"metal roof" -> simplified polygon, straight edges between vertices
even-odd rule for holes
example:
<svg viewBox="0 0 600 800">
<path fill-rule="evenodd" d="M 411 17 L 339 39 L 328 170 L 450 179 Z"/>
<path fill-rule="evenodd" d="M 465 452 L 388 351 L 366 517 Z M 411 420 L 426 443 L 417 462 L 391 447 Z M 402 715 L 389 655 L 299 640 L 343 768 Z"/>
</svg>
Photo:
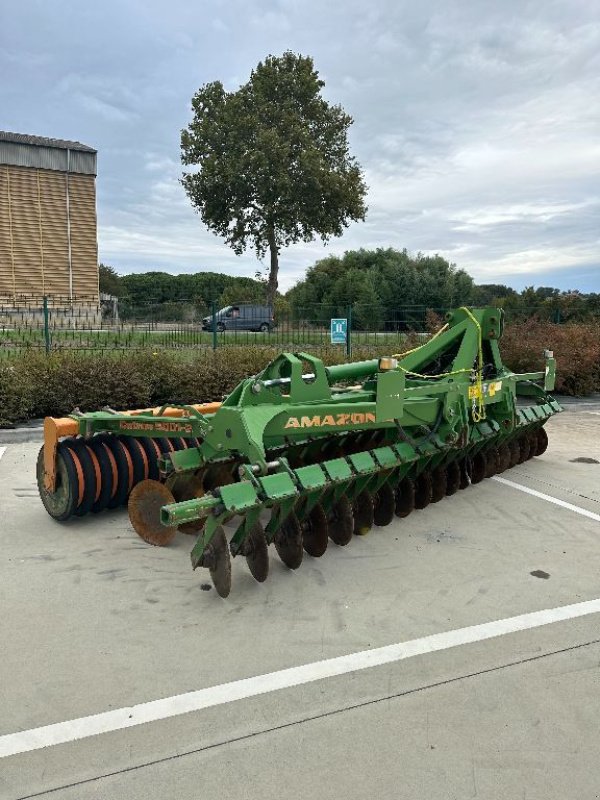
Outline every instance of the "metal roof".
<svg viewBox="0 0 600 800">
<path fill-rule="evenodd" d="M 79 142 L 25 134 L 16 133 L 12 132 L 0 131 L 0 141 L 9 142 L 17 144 L 48 147 L 56 148 L 66 150 L 72 150 L 90 153 L 97 153 L 97 150 Z"/>
</svg>

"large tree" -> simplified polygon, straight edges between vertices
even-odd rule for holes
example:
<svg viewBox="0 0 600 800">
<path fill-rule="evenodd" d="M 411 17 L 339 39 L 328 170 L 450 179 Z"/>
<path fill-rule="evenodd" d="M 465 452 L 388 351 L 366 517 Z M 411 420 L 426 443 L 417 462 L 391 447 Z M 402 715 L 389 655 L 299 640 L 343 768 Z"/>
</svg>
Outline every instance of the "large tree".
<svg viewBox="0 0 600 800">
<path fill-rule="evenodd" d="M 251 245 L 260 259 L 269 251 L 270 265 L 267 291 L 269 303 L 273 303 L 278 285 L 279 257 L 280 249 L 300 240 L 308 242 L 318 236 L 324 241 L 341 234 L 350 221 L 364 219 L 366 211 L 364 200 L 366 189 L 360 166 L 350 154 L 347 135 L 353 120 L 339 105 L 331 105 L 320 95 L 324 84 L 314 67 L 312 59 L 287 51 L 281 57 L 269 56 L 252 71 L 249 81 L 234 92 L 226 92 L 220 81 L 205 84 L 192 98 L 193 120 L 181 134 L 182 163 L 196 169 L 184 173 L 182 182 L 193 205 L 209 228 L 224 238 L 238 255 Z"/>
</svg>

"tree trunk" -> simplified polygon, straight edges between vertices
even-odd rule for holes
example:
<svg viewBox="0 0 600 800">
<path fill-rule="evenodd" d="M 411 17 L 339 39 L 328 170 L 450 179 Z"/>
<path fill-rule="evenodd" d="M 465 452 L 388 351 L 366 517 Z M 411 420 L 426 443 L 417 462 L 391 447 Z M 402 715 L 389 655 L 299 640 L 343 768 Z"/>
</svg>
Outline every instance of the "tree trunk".
<svg viewBox="0 0 600 800">
<path fill-rule="evenodd" d="M 278 285 L 278 272 L 279 268 L 278 255 L 278 250 L 274 231 L 270 230 L 267 235 L 270 253 L 270 269 L 267 290 L 267 301 L 273 310 L 275 302 Z"/>
</svg>

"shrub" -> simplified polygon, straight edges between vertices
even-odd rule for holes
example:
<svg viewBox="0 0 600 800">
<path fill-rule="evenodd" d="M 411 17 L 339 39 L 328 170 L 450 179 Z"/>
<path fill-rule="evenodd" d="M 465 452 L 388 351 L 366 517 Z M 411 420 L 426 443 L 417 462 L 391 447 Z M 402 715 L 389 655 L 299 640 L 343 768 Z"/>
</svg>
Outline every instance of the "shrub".
<svg viewBox="0 0 600 800">
<path fill-rule="evenodd" d="M 99 410 L 106 405 L 116 410 L 157 406 L 167 402 L 194 403 L 222 399 L 244 378 L 259 371 L 280 352 L 278 348 L 249 346 L 225 346 L 216 350 L 180 351 L 167 350 L 88 353 L 56 352 L 47 357 L 44 353 L 28 352 L 0 363 L 0 426 L 49 415 L 60 416 L 69 413 L 77 406 L 82 411 Z M 557 392 L 573 395 L 583 395 L 600 390 L 600 325 L 577 323 L 561 325 L 531 320 L 527 322 L 508 325 L 501 343 L 503 362 L 515 372 L 540 371 L 543 367 L 543 349 L 553 349 L 557 360 Z M 353 360 L 362 360 L 390 353 L 390 345 L 372 346 L 353 347 Z M 342 363 L 347 359 L 342 348 L 324 347 L 313 351 L 327 364 Z M 408 336 L 401 348 L 404 352 L 423 342 L 422 337 Z"/>
</svg>

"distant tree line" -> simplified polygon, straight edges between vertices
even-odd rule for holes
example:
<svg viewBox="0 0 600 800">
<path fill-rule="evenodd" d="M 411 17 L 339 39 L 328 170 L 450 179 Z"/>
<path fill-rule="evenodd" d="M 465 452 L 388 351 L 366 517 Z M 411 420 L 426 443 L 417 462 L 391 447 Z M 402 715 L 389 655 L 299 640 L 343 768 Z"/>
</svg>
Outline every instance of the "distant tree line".
<svg viewBox="0 0 600 800">
<path fill-rule="evenodd" d="M 295 321 L 328 326 L 330 317 L 345 316 L 352 305 L 353 328 L 383 330 L 411 327 L 413 323 L 422 325 L 427 308 L 439 313 L 458 305 L 496 305 L 504 307 L 510 319 L 528 318 L 533 315 L 556 322 L 579 321 L 600 317 L 600 294 L 565 291 L 550 287 L 528 287 L 520 292 L 502 284 L 476 284 L 467 272 L 438 255 L 410 255 L 407 250 L 381 249 L 348 251 L 342 256 L 328 256 L 307 269 L 306 277 L 285 294 L 278 294 L 275 303 L 276 314 L 294 317 Z M 213 303 L 219 308 L 235 303 L 265 303 L 267 292 L 264 280 L 212 272 L 172 275 L 161 271 L 119 276 L 111 266 L 100 265 L 100 291 L 119 297 L 121 316 L 147 315 L 150 307 L 155 319 L 191 321 L 209 313 Z"/>
</svg>

